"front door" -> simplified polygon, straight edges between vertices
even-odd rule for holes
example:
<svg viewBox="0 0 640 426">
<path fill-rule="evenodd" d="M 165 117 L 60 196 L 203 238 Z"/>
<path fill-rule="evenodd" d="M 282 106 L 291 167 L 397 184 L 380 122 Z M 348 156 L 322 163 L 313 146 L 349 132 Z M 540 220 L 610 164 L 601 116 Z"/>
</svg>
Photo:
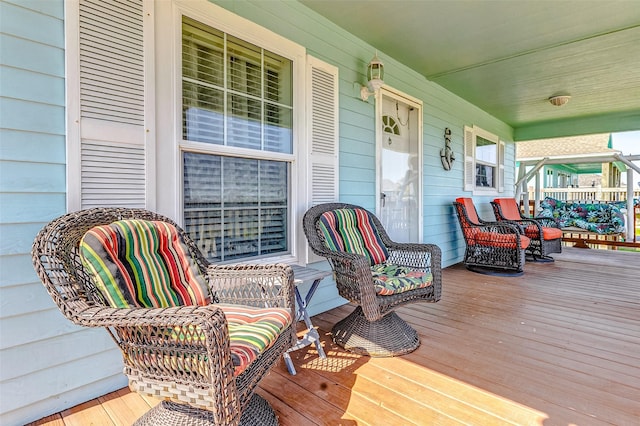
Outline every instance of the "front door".
<svg viewBox="0 0 640 426">
<path fill-rule="evenodd" d="M 422 122 L 422 107 L 421 103 L 389 90 L 382 89 L 379 96 L 377 120 L 379 124 L 377 131 L 379 162 L 377 181 L 379 189 L 378 215 L 391 238 L 399 242 L 421 242 L 422 204 L 422 152 L 421 148 Z"/>
</svg>

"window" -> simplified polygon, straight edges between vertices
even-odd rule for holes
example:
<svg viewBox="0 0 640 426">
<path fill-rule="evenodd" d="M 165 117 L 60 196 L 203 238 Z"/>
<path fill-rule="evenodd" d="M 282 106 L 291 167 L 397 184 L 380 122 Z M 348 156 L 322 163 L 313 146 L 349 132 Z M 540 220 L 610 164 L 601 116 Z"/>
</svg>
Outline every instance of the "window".
<svg viewBox="0 0 640 426">
<path fill-rule="evenodd" d="M 338 68 L 307 55 L 304 47 L 205 0 L 148 2 L 140 0 L 125 1 L 129 6 L 93 0 L 69 3 L 68 30 L 78 32 L 77 37 L 69 37 L 67 92 L 69 210 L 101 205 L 141 207 L 160 212 L 178 221 L 212 262 L 271 257 L 283 262 L 317 261 L 306 250 L 306 240 L 298 225 L 309 205 L 337 200 L 338 176 Z M 105 15 L 113 26 L 103 25 Z"/>
<path fill-rule="evenodd" d="M 554 186 L 554 172 L 552 169 L 548 169 L 546 172 L 546 177 L 545 186 L 548 188 L 553 188 Z"/>
<path fill-rule="evenodd" d="M 184 224 L 186 230 L 210 260 L 221 261 L 290 253 L 288 229 L 291 194 L 290 181 L 293 158 L 293 102 L 292 61 L 274 53 L 185 17 L 182 27 L 182 134 L 184 142 L 196 142 L 196 152 L 184 151 L 182 155 Z"/>
<path fill-rule="evenodd" d="M 498 137 L 475 126 L 471 127 L 465 126 L 464 130 L 465 134 L 464 146 L 465 160 L 465 177 L 464 190 L 473 191 L 474 194 L 487 194 L 503 192 L 504 178 L 504 142 L 500 141 Z"/>
</svg>

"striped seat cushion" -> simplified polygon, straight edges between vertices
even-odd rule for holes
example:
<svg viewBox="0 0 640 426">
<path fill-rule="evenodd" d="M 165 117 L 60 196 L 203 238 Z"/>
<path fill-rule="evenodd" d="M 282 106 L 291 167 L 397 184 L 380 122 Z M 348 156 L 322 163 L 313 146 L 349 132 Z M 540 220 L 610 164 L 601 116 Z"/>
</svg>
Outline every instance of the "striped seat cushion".
<svg viewBox="0 0 640 426">
<path fill-rule="evenodd" d="M 209 303 L 210 297 L 206 281 L 189 252 L 181 236 L 173 225 L 160 221 L 151 221 L 130 219 L 117 221 L 110 224 L 94 227 L 83 236 L 80 245 L 80 255 L 83 263 L 98 289 L 112 307 L 124 308 L 137 307 L 164 307 L 188 305 L 205 305 Z"/>
<path fill-rule="evenodd" d="M 385 262 L 389 254 L 378 233 L 367 211 L 363 209 L 337 209 L 335 210 L 326 212 L 321 215 L 318 225 L 324 237 L 326 246 L 333 251 L 341 251 L 363 255 L 369 259 L 371 265 L 379 264 Z"/>
<path fill-rule="evenodd" d="M 283 308 L 255 308 L 246 306 L 225 304 L 215 305 L 222 309 L 227 320 L 230 339 L 230 349 L 234 370 L 234 375 L 239 375 L 263 352 L 274 344 L 277 339 L 292 322 L 291 311 Z M 186 330 L 178 326 L 169 332 L 169 338 L 183 342 L 201 341 L 205 339 L 199 327 L 190 327 Z"/>
<path fill-rule="evenodd" d="M 406 267 L 385 263 L 374 265 L 371 267 L 375 289 L 377 294 L 382 295 L 389 295 L 402 293 L 407 291 L 426 287 L 432 284 L 433 279 L 432 272 L 415 270 Z"/>
</svg>

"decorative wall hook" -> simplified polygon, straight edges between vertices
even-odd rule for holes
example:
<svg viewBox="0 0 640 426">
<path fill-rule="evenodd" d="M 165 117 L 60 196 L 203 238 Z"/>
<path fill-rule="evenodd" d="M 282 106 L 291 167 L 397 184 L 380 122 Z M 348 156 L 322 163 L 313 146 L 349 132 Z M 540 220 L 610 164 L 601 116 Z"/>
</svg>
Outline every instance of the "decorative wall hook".
<svg viewBox="0 0 640 426">
<path fill-rule="evenodd" d="M 445 147 L 440 150 L 440 155 L 443 167 L 446 170 L 451 170 L 453 163 L 455 160 L 455 156 L 453 151 L 451 148 L 451 131 L 449 128 L 445 128 L 444 135 L 445 143 Z"/>
</svg>

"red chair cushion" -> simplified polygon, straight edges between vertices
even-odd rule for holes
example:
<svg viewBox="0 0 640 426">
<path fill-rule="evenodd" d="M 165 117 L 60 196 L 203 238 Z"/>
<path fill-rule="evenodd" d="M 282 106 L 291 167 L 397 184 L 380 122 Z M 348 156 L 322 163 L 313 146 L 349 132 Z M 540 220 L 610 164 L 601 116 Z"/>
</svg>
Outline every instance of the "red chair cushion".
<svg viewBox="0 0 640 426">
<path fill-rule="evenodd" d="M 471 198 L 464 197 L 456 198 L 456 202 L 462 204 L 470 221 L 476 224 L 480 223 L 475 207 Z"/>
<path fill-rule="evenodd" d="M 562 232 L 559 228 L 546 227 L 542 227 L 543 235 L 543 240 L 551 240 L 558 239 L 562 237 Z M 525 229 L 525 235 L 530 238 L 535 239 L 539 238 L 539 231 L 537 225 L 528 225 Z"/>
<path fill-rule="evenodd" d="M 511 220 L 517 220 L 521 219 L 520 210 L 517 203 L 515 199 L 511 198 L 497 198 L 493 201 L 500 206 L 502 215 L 504 219 Z"/>
<path fill-rule="evenodd" d="M 501 234 L 492 232 L 478 231 L 475 236 L 476 244 L 493 247 L 516 248 L 517 235 L 513 234 Z M 530 243 L 530 238 L 529 238 L 521 234 L 520 239 L 521 248 L 526 249 Z"/>
</svg>

